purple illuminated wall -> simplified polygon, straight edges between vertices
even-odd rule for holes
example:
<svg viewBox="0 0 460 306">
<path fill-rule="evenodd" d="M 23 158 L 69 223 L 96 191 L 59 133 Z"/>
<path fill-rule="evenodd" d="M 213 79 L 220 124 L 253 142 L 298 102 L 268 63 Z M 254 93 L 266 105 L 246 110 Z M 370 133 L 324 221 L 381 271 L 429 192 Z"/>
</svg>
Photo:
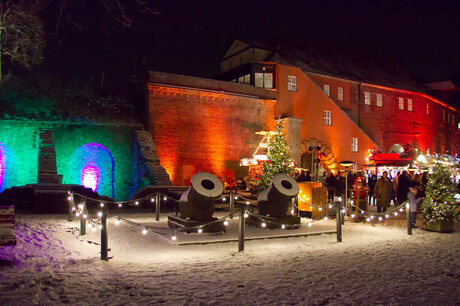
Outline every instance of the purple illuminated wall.
<svg viewBox="0 0 460 306">
<path fill-rule="evenodd" d="M 75 150 L 70 159 L 69 170 L 69 174 L 71 177 L 71 182 L 74 184 L 79 184 L 91 189 L 105 196 L 114 197 L 114 163 L 112 155 L 106 147 L 96 143 L 88 143 Z"/>
</svg>

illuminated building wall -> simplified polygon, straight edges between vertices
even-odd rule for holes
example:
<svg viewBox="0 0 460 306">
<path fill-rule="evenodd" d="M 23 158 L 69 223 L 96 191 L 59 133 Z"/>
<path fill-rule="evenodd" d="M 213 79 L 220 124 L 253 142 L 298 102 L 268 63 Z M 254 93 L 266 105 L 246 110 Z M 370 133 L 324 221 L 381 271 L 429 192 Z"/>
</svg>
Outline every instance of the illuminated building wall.
<svg viewBox="0 0 460 306">
<path fill-rule="evenodd" d="M 4 189 L 13 186 L 20 186 L 37 183 L 38 167 L 38 129 L 52 129 L 56 153 L 57 173 L 63 176 L 62 184 L 81 184 L 85 182 L 88 188 L 95 187 L 99 194 L 111 197 L 114 195 L 116 200 L 124 200 L 129 198 L 129 187 L 132 182 L 132 168 L 133 156 L 132 152 L 133 134 L 133 127 L 118 125 L 88 125 L 76 124 L 14 121 L 2 120 L 0 124 L 0 170 L 3 177 L 0 187 Z"/>
<path fill-rule="evenodd" d="M 149 129 L 152 134 L 161 164 L 169 174 L 172 182 L 176 185 L 186 185 L 190 183 L 191 176 L 198 171 L 206 171 L 214 174 L 223 180 L 230 182 L 239 168 L 239 160 L 252 154 L 260 140 L 260 136 L 254 135 L 256 131 L 273 129 L 275 125 L 274 116 L 275 101 L 273 92 L 255 88 L 250 86 L 160 73 L 156 73 L 148 87 L 149 93 Z M 255 92 L 261 95 L 265 95 L 265 99 L 255 96 Z M 161 85 L 152 81 L 163 82 Z"/>
</svg>

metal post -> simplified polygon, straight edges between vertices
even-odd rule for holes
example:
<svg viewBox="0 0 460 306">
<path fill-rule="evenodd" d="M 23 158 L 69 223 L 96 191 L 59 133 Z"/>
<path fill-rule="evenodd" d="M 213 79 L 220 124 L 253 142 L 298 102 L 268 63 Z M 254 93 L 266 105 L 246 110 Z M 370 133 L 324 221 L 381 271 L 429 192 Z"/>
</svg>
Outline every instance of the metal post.
<svg viewBox="0 0 460 306">
<path fill-rule="evenodd" d="M 160 194 L 158 191 L 156 195 L 156 200 L 155 202 L 156 206 L 155 215 L 155 219 L 156 221 L 160 221 Z"/>
<path fill-rule="evenodd" d="M 80 235 L 85 235 L 86 233 L 86 218 L 84 218 L 86 207 L 86 201 L 85 199 L 82 203 L 83 206 L 82 209 L 80 216 Z"/>
<path fill-rule="evenodd" d="M 341 225 L 344 225 L 345 215 L 342 211 L 342 207 L 340 210 L 340 219 Z M 345 210 L 347 206 L 347 198 L 345 197 L 346 198 L 342 201 L 344 202 L 343 205 L 341 205 Z"/>
<path fill-rule="evenodd" d="M 69 195 L 70 199 L 68 202 L 68 221 L 73 221 L 74 213 L 75 212 L 71 209 L 74 208 L 74 195 L 72 191 Z"/>
<path fill-rule="evenodd" d="M 230 205 L 230 219 L 233 219 L 234 207 L 234 196 L 233 191 L 230 191 L 229 201 Z"/>
<path fill-rule="evenodd" d="M 101 260 L 108 260 L 108 224 L 107 219 L 108 215 L 108 211 L 107 207 L 104 207 L 102 211 L 101 224 L 102 227 L 101 232 Z"/>
<path fill-rule="evenodd" d="M 244 245 L 245 227 L 245 208 L 242 207 L 240 211 L 239 230 L 238 250 L 238 252 L 240 252 L 244 251 Z"/>
<path fill-rule="evenodd" d="M 342 242 L 342 230 L 341 211 L 341 202 L 339 201 L 337 202 L 336 211 L 336 226 L 337 242 Z"/>
<path fill-rule="evenodd" d="M 412 226 L 410 212 L 410 208 L 409 204 L 406 204 L 406 212 L 407 228 L 407 233 L 408 235 L 412 235 Z"/>
</svg>

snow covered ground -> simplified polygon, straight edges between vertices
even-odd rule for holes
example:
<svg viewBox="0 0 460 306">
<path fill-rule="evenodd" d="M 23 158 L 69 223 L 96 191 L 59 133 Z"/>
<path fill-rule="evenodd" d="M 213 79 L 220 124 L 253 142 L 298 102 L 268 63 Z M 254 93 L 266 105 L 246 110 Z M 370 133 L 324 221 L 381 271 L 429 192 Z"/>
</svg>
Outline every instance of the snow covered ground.
<svg viewBox="0 0 460 306">
<path fill-rule="evenodd" d="M 107 262 L 99 260 L 100 245 L 99 231 L 78 237 L 78 222 L 66 222 L 65 215 L 18 215 L 16 233 L 19 244 L 15 247 L 0 247 L 0 300 L 2 305 L 103 304 L 108 305 L 139 304 L 196 305 L 231 305 L 348 304 L 375 304 L 460 305 L 460 229 L 457 223 L 455 233 L 441 234 L 415 229 L 412 236 L 407 236 L 404 218 L 375 225 L 347 222 L 343 228 L 343 243 L 337 243 L 335 233 L 315 236 L 246 241 L 244 253 L 237 253 L 237 242 L 196 245 L 178 245 L 171 242 L 169 234 L 165 236 L 152 233 L 143 236 L 140 228 L 125 223 L 115 226 L 111 218 L 109 224 L 109 243 L 111 260 Z M 178 234 L 176 243 L 237 237 L 237 218 L 230 221 L 228 233 L 223 236 L 190 234 Z M 166 215 L 162 215 L 161 222 L 154 222 L 154 215 L 128 213 L 122 216 L 142 224 L 152 225 L 166 233 Z M 335 219 L 315 223 L 311 228 L 305 227 L 297 231 L 311 232 L 335 230 Z M 260 229 L 247 226 L 247 237 L 254 237 L 265 234 L 295 233 L 291 231 Z"/>
</svg>

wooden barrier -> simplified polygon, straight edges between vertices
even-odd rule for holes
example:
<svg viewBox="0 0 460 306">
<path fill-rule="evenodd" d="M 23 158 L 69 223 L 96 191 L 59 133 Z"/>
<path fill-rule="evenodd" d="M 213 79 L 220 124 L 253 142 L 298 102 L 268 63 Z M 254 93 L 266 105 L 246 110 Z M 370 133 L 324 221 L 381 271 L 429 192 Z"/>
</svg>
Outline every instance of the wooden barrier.
<svg viewBox="0 0 460 306">
<path fill-rule="evenodd" d="M 317 219 L 324 218 L 327 214 L 327 208 L 328 198 L 327 187 L 315 187 L 317 188 L 312 188 L 312 202 L 313 206 L 312 213 L 312 219 Z"/>
<path fill-rule="evenodd" d="M 0 206 L 0 246 L 12 246 L 16 245 L 16 239 L 14 230 L 15 224 L 15 211 L 14 206 Z"/>
</svg>

